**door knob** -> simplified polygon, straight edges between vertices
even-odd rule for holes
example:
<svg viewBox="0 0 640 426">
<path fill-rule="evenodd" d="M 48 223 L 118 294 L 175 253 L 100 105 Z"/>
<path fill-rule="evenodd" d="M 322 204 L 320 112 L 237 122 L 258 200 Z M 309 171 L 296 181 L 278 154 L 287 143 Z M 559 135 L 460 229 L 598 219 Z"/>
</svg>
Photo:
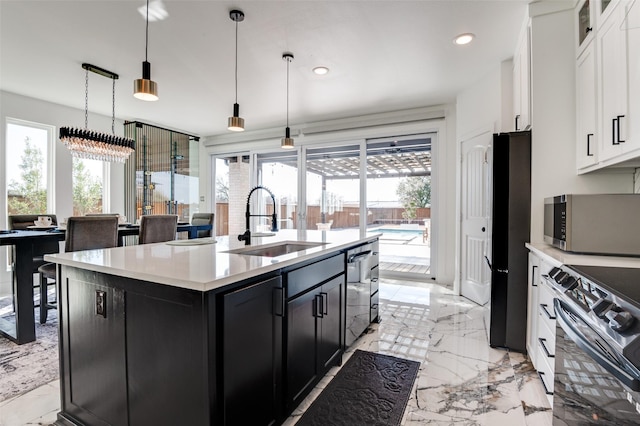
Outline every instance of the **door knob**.
<svg viewBox="0 0 640 426">
<path fill-rule="evenodd" d="M 483 232 L 485 232 L 486 228 L 484 227 L 482 227 L 481 230 Z"/>
</svg>

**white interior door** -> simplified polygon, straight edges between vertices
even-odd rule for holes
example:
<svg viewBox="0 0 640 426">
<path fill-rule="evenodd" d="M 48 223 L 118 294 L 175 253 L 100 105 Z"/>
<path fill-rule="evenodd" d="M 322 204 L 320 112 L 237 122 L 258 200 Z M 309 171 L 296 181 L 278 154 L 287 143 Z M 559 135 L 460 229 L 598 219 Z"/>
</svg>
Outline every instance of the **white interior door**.
<svg viewBox="0 0 640 426">
<path fill-rule="evenodd" d="M 461 295 L 481 305 L 485 305 L 490 299 L 490 269 L 485 258 L 490 253 L 491 219 L 491 154 L 492 135 L 489 131 L 462 142 L 461 235 Z"/>
</svg>

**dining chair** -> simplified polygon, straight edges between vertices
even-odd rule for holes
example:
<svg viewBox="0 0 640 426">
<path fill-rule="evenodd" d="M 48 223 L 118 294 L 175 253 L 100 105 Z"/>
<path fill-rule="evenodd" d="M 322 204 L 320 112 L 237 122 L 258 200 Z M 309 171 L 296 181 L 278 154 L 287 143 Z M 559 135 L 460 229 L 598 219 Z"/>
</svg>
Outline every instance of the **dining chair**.
<svg viewBox="0 0 640 426">
<path fill-rule="evenodd" d="M 79 217 L 69 217 L 67 221 L 65 240 L 65 252 L 70 252 L 97 249 L 117 247 L 118 243 L 118 216 L 81 216 Z M 50 285 L 56 284 L 56 263 L 46 263 L 38 268 L 40 275 L 40 323 L 44 324 L 47 319 L 49 309 L 55 309 L 57 304 L 49 302 L 47 292 Z"/>
<path fill-rule="evenodd" d="M 214 222 L 214 213 L 194 213 L 191 221 L 191 225 L 212 225 L 212 230 L 199 230 L 197 233 L 197 238 L 211 237 L 213 228 Z"/>
<path fill-rule="evenodd" d="M 139 244 L 145 244 L 169 241 L 175 240 L 176 238 L 178 215 L 142 215 L 140 219 L 139 240 L 138 239 Z"/>
</svg>

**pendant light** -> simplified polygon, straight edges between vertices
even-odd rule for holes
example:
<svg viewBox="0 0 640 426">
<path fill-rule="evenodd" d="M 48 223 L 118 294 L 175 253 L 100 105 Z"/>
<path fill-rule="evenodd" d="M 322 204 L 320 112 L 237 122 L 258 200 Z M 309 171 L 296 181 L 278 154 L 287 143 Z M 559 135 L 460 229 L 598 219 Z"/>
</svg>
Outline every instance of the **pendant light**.
<svg viewBox="0 0 640 426">
<path fill-rule="evenodd" d="M 84 129 L 69 127 L 61 127 L 59 133 L 60 139 L 69 150 L 72 156 L 76 158 L 97 160 L 109 162 L 117 162 L 124 163 L 129 157 L 134 150 L 135 144 L 133 140 L 125 137 L 120 137 L 115 135 L 115 80 L 119 78 L 118 74 L 112 72 L 102 68 L 83 62 L 82 67 L 85 71 L 85 125 Z M 112 79 L 112 134 L 93 131 L 88 128 L 88 93 L 89 71 Z"/>
<path fill-rule="evenodd" d="M 149 16 L 149 0 L 147 0 L 146 7 L 146 29 L 145 52 L 145 60 L 142 64 L 142 78 L 134 80 L 134 97 L 147 101 L 154 101 L 158 100 L 158 91 L 156 82 L 151 79 L 150 64 L 148 61 L 148 38 Z"/>
<path fill-rule="evenodd" d="M 282 57 L 287 63 L 287 99 L 286 106 L 287 110 L 286 122 L 285 137 L 281 139 L 281 148 L 288 149 L 294 148 L 294 139 L 290 137 L 289 118 L 289 64 L 294 58 L 293 54 L 289 53 L 284 53 Z"/>
<path fill-rule="evenodd" d="M 244 119 L 239 116 L 239 105 L 237 101 L 237 95 L 238 59 L 238 22 L 242 22 L 244 19 L 244 13 L 239 10 L 232 10 L 230 13 L 230 18 L 236 23 L 235 58 L 235 102 L 233 108 L 233 116 L 228 118 L 228 130 L 233 131 L 244 131 Z"/>
</svg>

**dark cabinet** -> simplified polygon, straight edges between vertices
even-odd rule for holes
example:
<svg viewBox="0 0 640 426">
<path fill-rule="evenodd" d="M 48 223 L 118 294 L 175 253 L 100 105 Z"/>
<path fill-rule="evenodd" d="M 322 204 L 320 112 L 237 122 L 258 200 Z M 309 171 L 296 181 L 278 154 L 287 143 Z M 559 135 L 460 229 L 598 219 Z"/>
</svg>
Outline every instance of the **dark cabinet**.
<svg viewBox="0 0 640 426">
<path fill-rule="evenodd" d="M 288 322 L 287 343 L 287 402 L 289 407 L 297 406 L 330 367 L 340 362 L 342 351 L 342 324 L 344 320 L 343 304 L 344 292 L 344 275 L 343 274 L 289 301 L 287 305 Z"/>
<path fill-rule="evenodd" d="M 210 424 L 209 403 L 205 392 L 208 370 L 202 293 L 63 266 L 59 289 L 59 312 L 61 352 L 61 394 L 62 412 L 58 414 L 58 424 L 73 424 L 127 426 L 141 425 Z"/>
<path fill-rule="evenodd" d="M 281 408 L 282 404 L 282 325 L 284 297 L 281 276 L 276 276 L 226 294 L 222 296 L 223 319 L 222 324 L 222 392 L 221 411 L 224 425 L 269 425 L 278 423 L 282 416 Z"/>
</svg>

